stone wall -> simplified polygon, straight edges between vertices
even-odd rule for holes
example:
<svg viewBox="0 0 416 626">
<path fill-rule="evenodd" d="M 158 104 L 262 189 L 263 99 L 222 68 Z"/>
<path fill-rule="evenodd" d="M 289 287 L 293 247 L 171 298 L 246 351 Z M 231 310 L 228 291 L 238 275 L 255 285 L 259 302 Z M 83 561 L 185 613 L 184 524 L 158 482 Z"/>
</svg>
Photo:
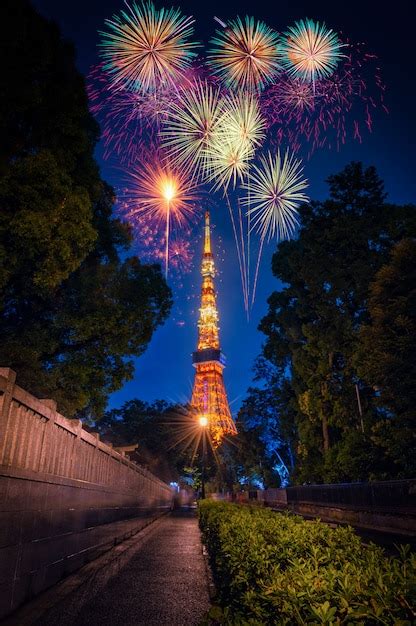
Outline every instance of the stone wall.
<svg viewBox="0 0 416 626">
<path fill-rule="evenodd" d="M 58 413 L 53 400 L 38 400 L 15 384 L 15 373 L 7 368 L 0 368 L 0 618 L 8 614 L 24 602 L 97 556 L 120 540 L 133 534 L 157 516 L 171 508 L 172 492 L 169 486 L 100 440 L 98 436 L 83 430 L 81 421 L 67 419 Z"/>
<path fill-rule="evenodd" d="M 341 523 L 350 524 L 359 529 L 373 531 L 397 536 L 400 541 L 415 544 L 416 532 L 416 478 L 407 480 L 379 481 L 368 483 L 355 483 L 320 485 L 311 485 L 261 490 L 248 490 L 235 494 L 211 494 L 210 497 L 243 503 L 255 503 L 281 510 L 289 510 L 308 518 L 318 517 L 324 521 L 337 524 Z"/>
</svg>

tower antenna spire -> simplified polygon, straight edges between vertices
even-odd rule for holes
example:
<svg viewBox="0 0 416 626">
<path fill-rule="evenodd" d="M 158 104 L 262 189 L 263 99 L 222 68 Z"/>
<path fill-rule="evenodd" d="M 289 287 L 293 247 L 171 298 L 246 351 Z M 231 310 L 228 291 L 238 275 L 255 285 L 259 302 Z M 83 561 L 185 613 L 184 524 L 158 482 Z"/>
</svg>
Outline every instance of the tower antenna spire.
<svg viewBox="0 0 416 626">
<path fill-rule="evenodd" d="M 205 233 L 204 250 L 204 254 L 211 254 L 211 244 L 210 223 L 210 216 L 209 211 L 205 211 L 205 225 L 204 229 Z"/>
</svg>

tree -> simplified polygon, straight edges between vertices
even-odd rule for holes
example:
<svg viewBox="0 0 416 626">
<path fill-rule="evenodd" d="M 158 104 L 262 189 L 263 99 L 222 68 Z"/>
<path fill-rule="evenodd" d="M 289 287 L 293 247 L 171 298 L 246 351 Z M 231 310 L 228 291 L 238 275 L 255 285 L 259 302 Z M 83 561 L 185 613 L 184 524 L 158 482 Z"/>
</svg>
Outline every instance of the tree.
<svg viewBox="0 0 416 626">
<path fill-rule="evenodd" d="M 296 440 L 295 451 L 296 461 L 293 479 L 302 482 L 360 480 L 372 477 L 387 477 L 392 468 L 373 434 L 380 417 L 374 402 L 374 393 L 368 381 L 357 372 L 355 356 L 358 349 L 360 327 L 369 320 L 367 303 L 370 285 L 376 273 L 387 260 L 392 246 L 402 238 L 416 232 L 414 207 L 387 204 L 382 182 L 373 167 L 365 169 L 360 163 L 351 163 L 340 173 L 329 178 L 330 198 L 323 202 L 312 202 L 301 207 L 301 227 L 297 239 L 280 244 L 272 263 L 273 274 L 286 286 L 270 295 L 268 313 L 258 327 L 266 336 L 263 354 L 265 362 L 279 374 L 271 384 L 277 394 L 285 378 L 289 384 L 288 410 Z M 363 433 L 356 399 L 356 385 L 358 385 L 363 412 Z"/>
<path fill-rule="evenodd" d="M 175 409 L 172 405 L 160 400 L 150 403 L 135 399 L 124 403 L 120 409 L 114 409 L 107 412 L 97 425 L 99 431 L 103 439 L 119 446 L 138 443 L 137 452 L 131 457 L 164 480 L 171 481 L 178 479 L 178 471 L 179 453 L 172 446 L 173 438 L 172 431 L 169 427 L 171 421 L 170 416 Z"/>
<path fill-rule="evenodd" d="M 148 466 L 151 471 L 166 481 L 178 481 L 189 482 L 189 477 L 193 477 L 192 483 L 200 481 L 202 462 L 202 445 L 197 446 L 198 438 L 198 424 L 188 406 L 169 404 L 165 401 L 159 400 L 149 403 L 134 399 L 124 403 L 121 408 L 108 411 L 97 424 L 97 428 L 104 439 L 116 445 L 138 444 L 138 450 L 134 458 L 140 463 Z M 212 478 L 216 473 L 217 467 L 211 447 L 207 444 L 205 459 L 205 473 L 206 479 Z M 194 424 L 196 429 L 191 429 Z"/>
<path fill-rule="evenodd" d="M 156 327 L 166 319 L 171 307 L 171 293 L 164 280 L 158 265 L 144 265 L 135 257 L 128 257 L 131 240 L 130 229 L 112 214 L 114 192 L 101 178 L 93 154 L 100 131 L 89 112 L 84 80 L 76 68 L 73 46 L 62 40 L 58 27 L 42 17 L 24 0 L 4 0 L 0 9 L 4 30 L 1 45 L 2 57 L 8 59 L 1 76 L 0 93 L 0 126 L 3 140 L 0 149 L 0 307 L 2 311 L 0 362 L 17 370 L 19 383 L 39 397 L 55 397 L 61 411 L 70 416 L 77 414 L 97 418 L 103 414 L 109 393 L 119 388 L 133 373 L 132 356 L 138 356 L 145 350 Z"/>
<path fill-rule="evenodd" d="M 255 365 L 255 381 L 262 382 L 262 386 L 249 388 L 247 395 L 238 415 L 238 427 L 239 435 L 238 442 L 244 437 L 244 443 L 240 454 L 242 466 L 246 475 L 256 474 L 267 486 L 276 486 L 287 483 L 290 474 L 294 468 L 294 451 L 296 440 L 296 432 L 294 428 L 293 402 L 294 398 L 289 382 L 280 369 L 274 367 L 263 358 L 258 358 Z M 250 450 L 256 451 L 256 447 L 260 455 L 250 454 Z"/>
<path fill-rule="evenodd" d="M 403 239 L 392 248 L 390 261 L 381 267 L 370 286 L 369 308 L 370 322 L 361 327 L 359 335 L 361 343 L 356 357 L 357 369 L 361 377 L 377 391 L 376 401 L 381 410 L 385 409 L 385 419 L 379 423 L 375 435 L 380 445 L 397 468 L 398 474 L 405 477 L 415 475 L 416 465 L 416 366 L 416 239 Z"/>
</svg>

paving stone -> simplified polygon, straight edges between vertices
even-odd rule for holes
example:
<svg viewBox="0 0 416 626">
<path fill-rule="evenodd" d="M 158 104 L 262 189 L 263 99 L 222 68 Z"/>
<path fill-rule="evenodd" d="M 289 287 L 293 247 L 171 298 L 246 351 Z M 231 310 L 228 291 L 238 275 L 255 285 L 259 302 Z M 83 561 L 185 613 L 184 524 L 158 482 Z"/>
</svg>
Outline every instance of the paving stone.
<svg viewBox="0 0 416 626">
<path fill-rule="evenodd" d="M 162 519 L 156 529 L 146 538 L 125 565 L 103 586 L 94 587 L 89 584 L 88 599 L 82 598 L 81 606 L 78 611 L 73 597 L 62 602 L 34 625 L 37 626 L 50 626 L 75 624 L 79 626 L 197 626 L 210 606 L 208 584 L 198 525 L 194 511 L 178 511 Z"/>
</svg>

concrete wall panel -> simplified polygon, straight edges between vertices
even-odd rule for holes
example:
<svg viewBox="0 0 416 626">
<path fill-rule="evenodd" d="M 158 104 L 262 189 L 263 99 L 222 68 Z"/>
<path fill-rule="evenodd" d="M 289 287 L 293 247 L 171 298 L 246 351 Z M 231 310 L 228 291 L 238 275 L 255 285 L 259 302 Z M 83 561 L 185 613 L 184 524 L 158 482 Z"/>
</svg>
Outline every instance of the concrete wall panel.
<svg viewBox="0 0 416 626">
<path fill-rule="evenodd" d="M 172 500 L 172 489 L 143 468 L 131 462 L 111 447 L 100 441 L 97 435 L 83 431 L 80 420 L 68 420 L 57 412 L 55 403 L 50 400 L 40 401 L 16 385 L 14 372 L 7 368 L 0 368 L 0 618 L 8 614 L 27 600 L 58 581 L 127 536 L 142 528 L 153 519 L 170 508 Z"/>
</svg>

